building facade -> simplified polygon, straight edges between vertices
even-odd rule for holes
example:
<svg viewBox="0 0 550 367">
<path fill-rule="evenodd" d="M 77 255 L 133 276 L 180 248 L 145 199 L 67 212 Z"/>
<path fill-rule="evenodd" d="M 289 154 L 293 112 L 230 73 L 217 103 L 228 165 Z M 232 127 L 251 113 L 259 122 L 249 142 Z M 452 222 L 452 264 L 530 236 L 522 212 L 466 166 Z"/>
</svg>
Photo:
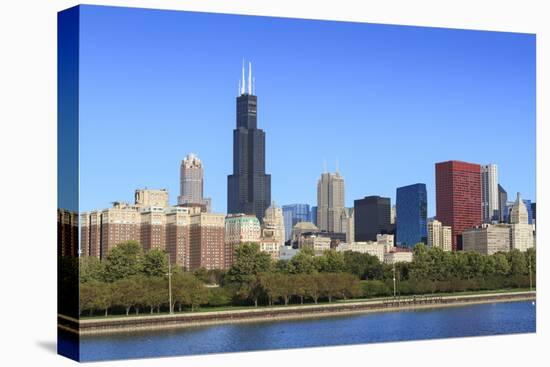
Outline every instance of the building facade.
<svg viewBox="0 0 550 367">
<path fill-rule="evenodd" d="M 481 168 L 482 205 L 483 223 L 491 223 L 494 221 L 498 221 L 500 216 L 499 209 L 499 196 L 498 173 L 498 167 L 494 164 L 490 164 L 486 165 L 482 165 Z"/>
<path fill-rule="evenodd" d="M 180 168 L 180 194 L 178 197 L 178 205 L 197 204 L 204 205 L 207 212 L 211 211 L 211 198 L 204 198 L 204 168 L 200 159 L 194 154 L 190 152 L 181 163 Z"/>
<path fill-rule="evenodd" d="M 478 227 L 467 229 L 463 232 L 463 251 L 473 251 L 485 255 L 491 255 L 498 252 L 508 252 L 510 249 L 510 227 L 505 224 L 484 224 Z"/>
<path fill-rule="evenodd" d="M 244 69 L 243 64 L 243 74 L 240 94 L 237 98 L 237 106 L 236 127 L 233 131 L 233 173 L 228 176 L 228 199 L 227 208 L 229 214 L 243 213 L 256 216 L 260 221 L 271 202 L 271 176 L 265 173 L 265 132 L 257 127 L 257 96 L 253 94 L 251 66 L 249 63 L 248 89 L 245 88 Z"/>
<path fill-rule="evenodd" d="M 480 165 L 476 164 L 457 161 L 449 161 L 445 162 L 436 163 L 435 167 L 436 181 L 436 219 L 443 223 L 443 225 L 452 227 L 452 247 L 453 251 L 462 250 L 462 232 L 466 229 L 478 226 L 482 223 L 481 198 L 481 170 Z"/>
<path fill-rule="evenodd" d="M 428 247 L 433 247 L 440 248 L 444 251 L 452 251 L 452 230 L 450 226 L 445 226 L 439 221 L 434 219 L 429 221 L 427 225 L 427 235 L 428 241 L 427 243 Z"/>
<path fill-rule="evenodd" d="M 393 226 L 391 223 L 391 205 L 390 198 L 388 198 L 377 196 L 369 196 L 355 201 L 354 202 L 354 228 L 355 236 L 354 241 L 361 242 L 372 241 L 376 241 L 377 234 L 388 234 L 393 232 Z"/>
<path fill-rule="evenodd" d="M 278 259 L 279 253 L 279 248 L 285 244 L 285 227 L 283 214 L 283 210 L 274 203 L 266 210 L 263 219 L 260 246 L 260 250 L 269 254 L 274 260 Z"/>
<path fill-rule="evenodd" d="M 525 251 L 530 248 L 534 247 L 534 226 L 529 223 L 529 216 L 528 207 L 525 203 L 525 201 L 521 199 L 520 193 L 517 193 L 516 200 L 510 212 L 511 238 L 511 248 L 520 250 L 521 251 Z"/>
<path fill-rule="evenodd" d="M 311 222 L 311 212 L 309 204 L 290 204 L 288 205 L 283 205 L 282 208 L 284 220 L 285 234 L 285 241 L 290 240 L 292 228 L 296 223 L 301 222 Z"/>
<path fill-rule="evenodd" d="M 397 242 L 398 246 L 411 248 L 418 243 L 427 243 L 427 194 L 426 185 L 421 183 L 420 183 L 397 188 L 396 193 L 396 228 Z"/>
<path fill-rule="evenodd" d="M 254 215 L 238 214 L 230 214 L 225 219 L 225 263 L 224 268 L 229 268 L 234 263 L 235 249 L 240 245 L 246 243 L 260 243 L 261 231 L 260 221 Z"/>
<path fill-rule="evenodd" d="M 341 220 L 343 233 L 346 235 L 345 240 L 348 243 L 354 242 L 355 235 L 354 224 L 355 226 L 354 219 L 354 208 L 343 208 Z"/>
<path fill-rule="evenodd" d="M 194 272 L 197 268 L 216 269 L 224 269 L 226 264 L 225 259 L 225 215 L 221 214 L 205 213 L 201 212 L 190 216 L 189 237 L 189 270 Z"/>
<path fill-rule="evenodd" d="M 169 197 L 167 189 L 146 189 L 139 189 L 135 190 L 135 206 L 140 208 L 145 207 L 158 207 L 165 208 L 169 206 Z"/>
<path fill-rule="evenodd" d="M 318 181 L 317 186 L 317 226 L 320 230 L 328 232 L 338 232 L 342 234 L 341 215 L 344 208 L 345 198 L 344 178 L 337 172 L 335 173 L 323 173 Z"/>
<path fill-rule="evenodd" d="M 506 191 L 499 183 L 498 186 L 498 190 L 499 212 L 499 216 L 498 220 L 501 224 L 506 222 L 507 215 L 506 210 L 507 212 L 507 206 L 508 196 Z"/>
</svg>

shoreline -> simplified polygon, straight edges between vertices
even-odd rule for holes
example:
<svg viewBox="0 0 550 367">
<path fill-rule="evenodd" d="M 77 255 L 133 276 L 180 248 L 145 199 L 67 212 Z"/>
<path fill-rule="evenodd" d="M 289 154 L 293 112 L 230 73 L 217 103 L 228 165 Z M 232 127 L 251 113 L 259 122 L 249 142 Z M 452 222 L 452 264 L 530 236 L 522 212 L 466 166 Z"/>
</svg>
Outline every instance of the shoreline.
<svg viewBox="0 0 550 367">
<path fill-rule="evenodd" d="M 523 301 L 536 300 L 536 291 L 526 291 L 524 292 L 512 292 L 449 296 L 424 296 L 408 297 L 397 301 L 392 299 L 339 303 L 333 303 L 318 305 L 300 305 L 269 307 L 223 311 L 210 311 L 199 313 L 191 313 L 164 315 L 121 317 L 102 319 L 89 319 L 81 320 L 58 314 L 58 329 L 82 336 L 86 336 L 176 329 L 227 324 L 277 321 L 333 317 L 382 312 L 393 312 L 462 306 L 487 303 Z"/>
</svg>

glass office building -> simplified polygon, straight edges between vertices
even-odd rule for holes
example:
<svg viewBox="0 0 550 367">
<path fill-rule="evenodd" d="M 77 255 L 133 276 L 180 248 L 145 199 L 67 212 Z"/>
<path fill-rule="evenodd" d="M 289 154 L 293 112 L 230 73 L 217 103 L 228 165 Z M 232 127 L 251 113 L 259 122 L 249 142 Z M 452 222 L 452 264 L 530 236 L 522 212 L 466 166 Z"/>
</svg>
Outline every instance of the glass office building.
<svg viewBox="0 0 550 367">
<path fill-rule="evenodd" d="M 427 195 L 426 184 L 419 183 L 398 188 L 396 192 L 396 243 L 398 246 L 411 248 L 418 243 L 427 243 Z"/>
<path fill-rule="evenodd" d="M 284 205 L 282 206 L 284 222 L 285 230 L 285 241 L 289 240 L 291 236 L 292 229 L 295 224 L 299 222 L 307 222 L 311 221 L 310 208 L 309 204 L 290 204 L 288 205 Z"/>
</svg>

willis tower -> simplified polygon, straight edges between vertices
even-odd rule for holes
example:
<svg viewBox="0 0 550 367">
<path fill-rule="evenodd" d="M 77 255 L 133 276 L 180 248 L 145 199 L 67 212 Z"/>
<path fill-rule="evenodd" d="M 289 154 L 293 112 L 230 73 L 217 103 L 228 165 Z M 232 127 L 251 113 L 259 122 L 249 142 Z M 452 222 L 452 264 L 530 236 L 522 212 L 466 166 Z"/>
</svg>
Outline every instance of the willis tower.
<svg viewBox="0 0 550 367">
<path fill-rule="evenodd" d="M 254 215 L 262 222 L 265 211 L 269 206 L 271 199 L 271 176 L 265 173 L 265 132 L 257 127 L 257 97 L 254 93 L 251 63 L 248 68 L 248 84 L 245 83 L 245 70 L 243 62 L 242 79 L 239 83 L 239 95 L 236 100 L 236 127 L 233 131 L 233 173 L 228 176 L 228 196 L 227 210 L 229 214 L 240 213 Z"/>
</svg>

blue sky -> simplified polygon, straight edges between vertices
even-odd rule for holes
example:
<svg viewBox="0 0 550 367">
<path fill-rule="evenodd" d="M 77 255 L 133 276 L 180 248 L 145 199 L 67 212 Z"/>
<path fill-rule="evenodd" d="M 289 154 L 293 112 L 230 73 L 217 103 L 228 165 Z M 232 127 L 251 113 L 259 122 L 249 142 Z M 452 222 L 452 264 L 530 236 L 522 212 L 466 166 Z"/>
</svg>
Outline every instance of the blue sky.
<svg viewBox="0 0 550 367">
<path fill-rule="evenodd" d="M 353 200 L 368 195 L 390 196 L 393 204 L 397 187 L 419 182 L 427 183 L 429 215 L 435 215 L 434 163 L 451 159 L 498 164 L 500 182 L 512 197 L 519 190 L 524 198 L 535 199 L 535 35 L 260 17 L 107 7 L 84 6 L 81 13 L 80 54 L 80 210 L 102 209 L 117 200 L 132 201 L 134 189 L 142 187 L 169 189 L 171 203 L 175 203 L 179 188 L 179 163 L 189 151 L 197 153 L 205 167 L 205 195 L 211 197 L 214 211 L 226 211 L 227 176 L 232 170 L 232 131 L 235 126 L 235 100 L 243 58 L 252 61 L 258 99 L 258 126 L 266 131 L 267 172 L 272 175 L 272 198 L 279 204 L 316 203 L 316 183 L 326 160 L 329 170 L 334 170 L 337 160 L 346 185 L 346 205 L 353 206 Z"/>
</svg>

